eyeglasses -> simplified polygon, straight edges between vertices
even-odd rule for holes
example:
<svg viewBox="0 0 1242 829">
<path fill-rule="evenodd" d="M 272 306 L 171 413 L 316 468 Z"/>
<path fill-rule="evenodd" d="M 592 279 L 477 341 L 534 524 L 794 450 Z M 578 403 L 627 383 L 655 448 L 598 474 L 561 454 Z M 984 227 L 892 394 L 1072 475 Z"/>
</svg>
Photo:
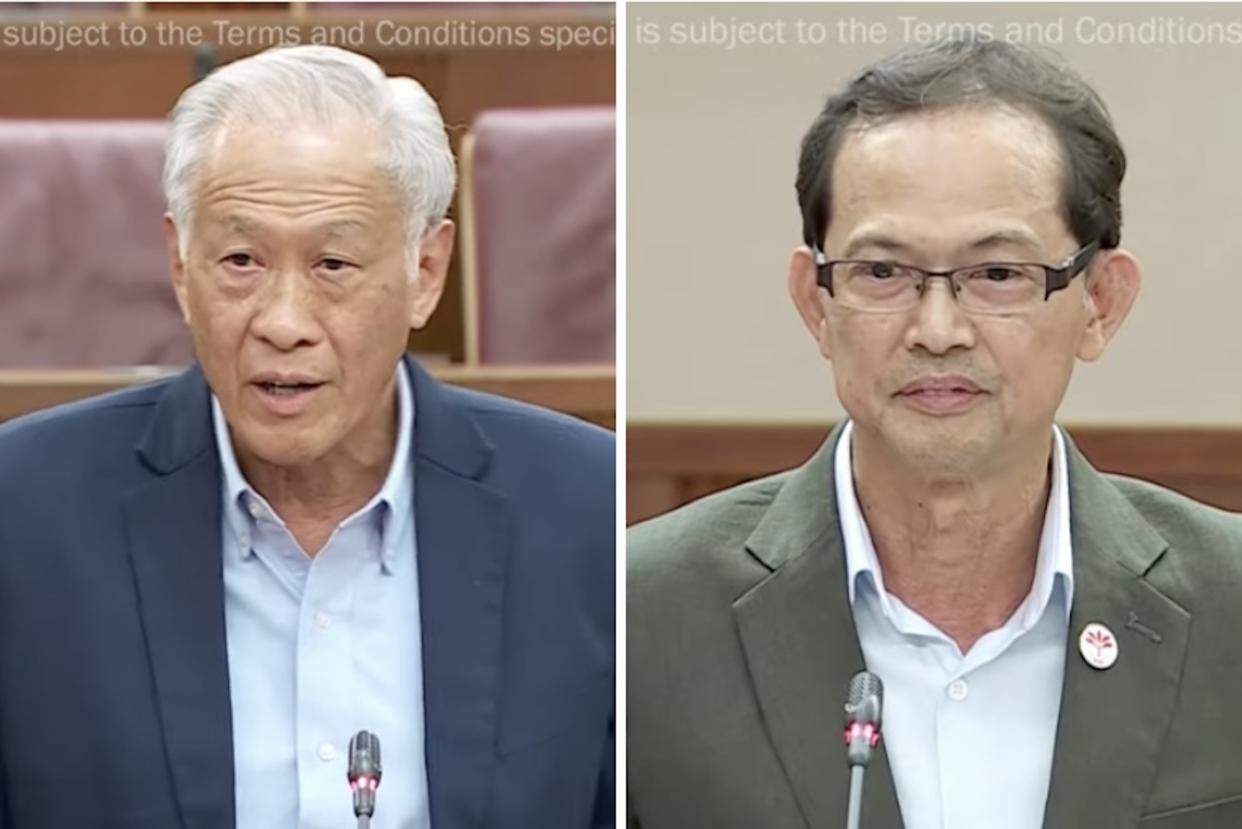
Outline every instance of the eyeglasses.
<svg viewBox="0 0 1242 829">
<path fill-rule="evenodd" d="M 1099 248 L 1099 242 L 1091 242 L 1072 254 L 1058 266 L 1024 262 L 990 262 L 949 270 L 933 271 L 889 261 L 863 260 L 829 260 L 819 248 L 814 249 L 819 285 L 827 289 L 830 296 L 842 306 L 868 312 L 898 312 L 912 309 L 918 304 L 931 278 L 946 278 L 963 310 L 981 314 L 1011 314 L 1032 310 L 1054 293 L 1067 287 L 1076 275 L 1084 271 Z"/>
</svg>

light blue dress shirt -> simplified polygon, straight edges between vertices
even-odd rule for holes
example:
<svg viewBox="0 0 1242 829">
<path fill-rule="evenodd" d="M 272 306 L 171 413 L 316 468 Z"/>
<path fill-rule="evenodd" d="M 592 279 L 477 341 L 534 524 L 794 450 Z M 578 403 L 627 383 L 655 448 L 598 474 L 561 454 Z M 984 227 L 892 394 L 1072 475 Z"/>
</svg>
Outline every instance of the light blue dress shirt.
<svg viewBox="0 0 1242 829">
<path fill-rule="evenodd" d="M 965 655 L 949 637 L 886 590 L 874 545 L 857 500 L 852 471 L 852 424 L 845 426 L 834 457 L 837 501 L 845 548 L 850 600 L 865 663 L 884 683 L 883 737 L 906 829 L 1039 829 L 1043 825 L 1061 697 L 1073 580 L 1066 453 L 1063 435 L 1054 427 L 1052 479 L 1031 592 L 1002 627 L 983 635 Z"/>
<path fill-rule="evenodd" d="M 223 474 L 223 571 L 233 730 L 237 829 L 339 829 L 356 825 L 347 781 L 348 741 L 363 728 L 380 736 L 384 771 L 372 825 L 374 829 L 430 829 L 425 753 L 421 633 L 413 502 L 413 395 L 405 369 L 397 365 L 399 430 L 392 465 L 380 490 L 366 505 L 341 523 L 314 559 L 307 556 L 265 499 L 250 486 L 239 469 L 221 407 L 213 395 L 212 404 L 216 438 Z"/>
</svg>

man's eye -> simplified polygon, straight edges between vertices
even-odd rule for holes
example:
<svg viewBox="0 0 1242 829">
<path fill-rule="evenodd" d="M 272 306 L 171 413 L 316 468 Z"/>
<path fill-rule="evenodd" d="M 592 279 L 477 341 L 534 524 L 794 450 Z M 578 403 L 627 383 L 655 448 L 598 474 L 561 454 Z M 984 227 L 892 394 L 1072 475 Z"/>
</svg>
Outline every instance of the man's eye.
<svg viewBox="0 0 1242 829">
<path fill-rule="evenodd" d="M 895 270 L 890 262 L 872 262 L 869 267 L 869 276 L 880 279 L 886 279 L 894 276 Z"/>
<path fill-rule="evenodd" d="M 1021 273 L 1017 269 L 1001 266 L 993 266 L 983 269 L 978 275 L 979 277 L 994 282 L 1006 281 L 1020 277 Z"/>
<path fill-rule="evenodd" d="M 334 257 L 325 257 L 319 261 L 319 267 L 329 272 L 336 273 L 340 273 L 355 267 L 352 263 L 346 260 Z"/>
<path fill-rule="evenodd" d="M 254 263 L 253 257 L 249 254 L 243 253 L 234 253 L 225 257 L 224 261 L 236 267 L 246 267 Z"/>
</svg>

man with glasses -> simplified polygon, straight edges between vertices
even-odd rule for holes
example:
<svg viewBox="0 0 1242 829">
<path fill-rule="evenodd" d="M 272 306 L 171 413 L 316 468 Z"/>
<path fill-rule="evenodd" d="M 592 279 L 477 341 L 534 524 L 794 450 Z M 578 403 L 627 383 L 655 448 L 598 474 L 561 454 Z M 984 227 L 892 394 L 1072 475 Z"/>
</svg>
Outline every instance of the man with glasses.
<svg viewBox="0 0 1242 829">
<path fill-rule="evenodd" d="M 797 180 L 805 244 L 792 254 L 788 287 L 800 315 L 832 371 L 848 419 L 802 468 L 723 493 L 632 530 L 628 547 L 628 744 L 630 824 L 644 829 L 836 826 L 846 822 L 847 792 L 842 704 L 851 675 L 865 667 L 884 681 L 882 742 L 866 776 L 862 825 L 916 829 L 1035 829 L 1039 827 L 1221 827 L 1242 825 L 1242 714 L 1226 703 L 1242 684 L 1241 521 L 1148 483 L 1099 475 L 1053 422 L 1076 360 L 1099 359 L 1139 293 L 1140 265 L 1119 245 L 1124 154 L 1102 101 L 1075 73 L 1036 51 L 1001 42 L 967 39 L 911 47 L 865 69 L 829 100 L 804 138 Z"/>
</svg>

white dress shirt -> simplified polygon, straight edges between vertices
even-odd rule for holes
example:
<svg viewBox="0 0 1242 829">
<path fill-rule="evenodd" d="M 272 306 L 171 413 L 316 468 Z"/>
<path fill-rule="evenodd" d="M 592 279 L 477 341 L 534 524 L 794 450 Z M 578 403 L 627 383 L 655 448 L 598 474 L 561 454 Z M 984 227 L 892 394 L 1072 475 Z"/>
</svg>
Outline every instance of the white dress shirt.
<svg viewBox="0 0 1242 829">
<path fill-rule="evenodd" d="M 849 597 L 865 663 L 884 683 L 883 737 L 906 829 L 1040 829 L 1044 818 L 1061 697 L 1073 580 L 1065 443 L 1055 427 L 1052 478 L 1031 592 L 1002 627 L 983 635 L 964 655 L 950 638 L 887 591 L 872 540 L 858 503 L 852 473 L 852 424 L 846 424 L 835 454 L 835 484 L 847 565 Z"/>
<path fill-rule="evenodd" d="M 392 464 L 380 491 L 364 506 L 342 522 L 313 560 L 305 554 L 278 515 L 241 475 L 219 402 L 212 396 L 214 425 L 223 475 L 223 566 L 227 644 L 232 707 L 237 829 L 339 829 L 355 825 L 347 773 L 349 737 L 365 728 L 381 739 L 383 773 L 372 829 L 430 829 L 425 757 L 421 633 L 413 503 L 412 433 L 413 395 L 404 365 L 397 366 L 399 428 Z"/>
</svg>

